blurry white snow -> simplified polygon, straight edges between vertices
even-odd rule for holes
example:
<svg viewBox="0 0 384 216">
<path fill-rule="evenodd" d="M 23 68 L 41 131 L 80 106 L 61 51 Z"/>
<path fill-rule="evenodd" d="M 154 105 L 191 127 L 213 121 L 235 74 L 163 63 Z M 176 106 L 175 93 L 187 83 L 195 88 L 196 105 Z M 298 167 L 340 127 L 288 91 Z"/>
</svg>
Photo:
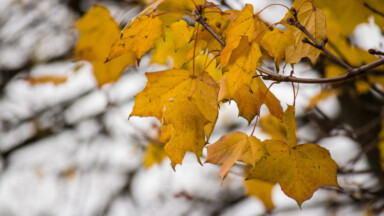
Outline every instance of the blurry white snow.
<svg viewBox="0 0 384 216">
<path fill-rule="evenodd" d="M 188 152 L 181 166 L 177 165 L 175 173 L 171 168 L 169 159 L 158 165 L 156 165 L 147 170 L 141 169 L 132 181 L 132 194 L 143 215 L 154 215 L 158 216 L 175 215 L 208 215 L 220 205 L 220 203 L 228 199 L 234 199 L 243 195 L 242 180 L 242 176 L 233 175 L 229 174 L 222 184 L 218 174 L 218 166 L 207 164 L 201 165 L 197 163 L 195 155 Z"/>
<path fill-rule="evenodd" d="M 374 20 L 372 16 L 367 23 L 362 23 L 356 26 L 356 27 L 351 37 L 352 41 L 352 43 L 356 44 L 357 46 L 365 50 L 367 50 L 371 48 L 381 50 L 384 48 L 384 37 L 381 33 L 381 29 L 374 23 Z"/>
<path fill-rule="evenodd" d="M 62 55 L 72 48 L 75 41 L 76 35 L 72 26 L 76 16 L 64 5 L 58 0 L 25 1 L 13 0 L 2 0 L 0 8 L 0 24 L 2 24 L 0 31 L 0 69 L 17 69 L 29 61 L 34 62 L 39 62 L 48 60 Z"/>
</svg>

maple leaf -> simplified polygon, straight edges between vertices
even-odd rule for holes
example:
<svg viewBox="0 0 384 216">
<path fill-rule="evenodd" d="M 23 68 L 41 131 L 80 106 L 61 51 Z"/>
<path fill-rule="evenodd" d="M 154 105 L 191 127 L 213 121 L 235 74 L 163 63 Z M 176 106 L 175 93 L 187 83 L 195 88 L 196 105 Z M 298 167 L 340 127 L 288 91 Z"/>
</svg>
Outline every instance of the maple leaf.
<svg viewBox="0 0 384 216">
<path fill-rule="evenodd" d="M 195 9 L 195 4 L 198 5 L 204 4 L 205 0 L 192 0 L 194 1 L 187 0 L 189 1 L 183 0 L 139 0 L 142 2 L 146 5 L 148 5 L 148 6 L 145 10 L 144 8 L 144 13 L 140 13 L 148 15 L 152 13 L 161 14 L 159 17 L 162 23 L 162 27 L 168 26 L 175 22 L 179 20 L 184 16 L 186 15 L 185 11 L 191 11 Z"/>
<path fill-rule="evenodd" d="M 108 61 L 121 55 L 130 52 L 134 52 L 139 60 L 149 49 L 153 48 L 156 39 L 162 36 L 163 33 L 161 24 L 161 20 L 157 16 L 152 15 L 148 16 L 142 16 L 133 20 L 133 22 L 128 23 L 121 34 L 119 39 L 118 39 L 113 43 L 108 57 L 106 61 Z"/>
<path fill-rule="evenodd" d="M 254 77 L 256 74 L 256 67 L 261 56 L 261 52 L 258 44 L 255 42 L 249 43 L 246 37 L 242 37 L 238 48 L 234 50 L 231 56 L 230 61 L 226 68 L 228 71 L 226 74 L 226 78 L 220 82 L 221 90 L 220 89 L 219 100 L 225 100 L 234 99 L 238 105 L 239 111 L 239 115 L 245 117 L 250 123 L 256 115 L 260 113 L 260 108 L 262 104 L 266 104 L 272 114 L 281 118 L 283 113 L 280 102 L 267 88 L 262 80 L 258 77 Z"/>
<path fill-rule="evenodd" d="M 228 172 L 230 168 L 234 165 L 236 161 L 241 161 L 247 164 L 252 166 L 268 154 L 264 145 L 260 140 L 253 136 L 248 136 L 244 133 L 240 132 L 233 132 L 223 136 L 216 142 L 208 146 L 208 154 L 206 162 L 214 164 L 221 164 L 220 174 L 219 174 L 222 179 L 224 179 Z"/>
<path fill-rule="evenodd" d="M 287 47 L 288 46 L 293 43 L 293 39 L 292 32 L 288 30 L 283 31 L 277 28 L 274 28 L 273 31 L 269 31 L 265 33 L 261 41 L 261 46 L 268 51 L 269 55 L 274 57 L 274 61 L 276 66 L 277 71 L 279 71 L 280 64 L 281 60 L 285 57 L 285 51 Z"/>
<path fill-rule="evenodd" d="M 190 151 L 195 153 L 199 157 L 205 142 L 204 137 L 209 137 L 212 131 L 212 124 L 216 123 L 218 112 L 218 106 L 217 97 L 219 89 L 215 81 L 205 72 L 201 72 L 196 76 L 192 72 L 181 69 L 169 70 L 151 73 L 146 73 L 148 80 L 147 84 L 143 91 L 139 93 L 135 96 L 135 104 L 132 112 L 129 116 L 142 116 L 140 117 L 152 116 L 156 117 L 161 121 L 165 120 L 168 125 L 172 125 L 173 129 L 172 135 L 165 147 L 166 152 L 170 158 L 173 166 L 181 163 L 186 151 Z"/>
<path fill-rule="evenodd" d="M 167 156 L 164 151 L 163 146 L 157 143 L 149 143 L 149 144 L 146 148 L 143 159 L 143 163 L 144 167 L 148 168 L 156 164 L 160 164 Z"/>
<path fill-rule="evenodd" d="M 170 158 L 172 167 L 174 168 L 176 164 L 181 164 L 185 154 L 187 151 L 195 153 L 200 164 L 201 163 L 199 158 L 202 154 L 202 150 L 205 145 L 205 132 L 204 127 L 209 121 L 204 116 L 197 104 L 198 102 L 189 99 L 183 95 L 184 96 L 179 96 L 172 101 L 166 103 L 165 120 L 168 124 L 172 125 L 174 129 L 172 135 L 170 139 L 166 144 L 164 149 L 167 154 Z"/>
<path fill-rule="evenodd" d="M 170 26 L 164 28 L 164 39 L 162 38 L 157 39 L 155 43 L 154 53 L 152 55 L 151 62 L 154 63 L 165 64 L 169 56 L 173 59 L 173 68 L 181 68 L 186 60 L 189 49 L 193 47 L 194 44 L 190 42 L 192 36 L 194 31 L 194 28 L 188 25 L 185 21 L 182 20 L 174 23 Z"/>
<path fill-rule="evenodd" d="M 277 118 L 271 115 L 267 115 L 260 118 L 260 127 L 262 131 L 263 132 L 269 135 L 273 139 L 287 141 L 287 126 L 282 123 L 282 119 Z"/>
<path fill-rule="evenodd" d="M 279 183 L 284 193 L 288 196 L 296 200 L 299 206 L 306 200 L 310 199 L 315 191 L 322 186 L 332 186 L 339 187 L 337 181 L 337 166 L 326 149 L 317 145 L 309 143 L 300 145 L 296 145 L 296 131 L 294 115 L 294 107 L 289 106 L 285 112 L 282 123 L 286 129 L 286 140 L 273 139 L 264 141 L 269 155 L 256 164 L 253 171 L 249 175 L 248 179 L 254 178 Z"/>
<path fill-rule="evenodd" d="M 283 110 L 280 104 L 280 101 L 275 97 L 271 91 L 269 91 L 260 77 L 253 78 L 251 86 L 249 87 L 245 85 L 241 86 L 236 93 L 233 98 L 236 102 L 239 110 L 239 115 L 243 117 L 249 121 L 249 125 L 255 116 L 260 114 L 260 107 L 264 104 L 267 106 L 271 114 L 279 118 L 283 118 Z"/>
<path fill-rule="evenodd" d="M 252 79 L 256 74 L 256 67 L 259 63 L 259 60 L 261 56 L 261 52 L 259 46 L 256 42 L 250 43 L 246 37 L 242 37 L 238 47 L 234 50 L 231 56 L 230 61 L 225 69 L 228 70 L 227 75 L 227 80 L 229 93 L 230 97 L 234 96 L 239 88 L 244 84 L 250 86 Z"/>
<path fill-rule="evenodd" d="M 226 45 L 221 53 L 221 62 L 222 66 L 226 66 L 229 61 L 232 51 L 238 47 L 243 36 L 247 37 L 248 41 L 251 41 L 253 36 L 254 30 L 254 21 L 253 6 L 247 3 L 242 10 L 233 21 L 231 21 L 228 27 L 223 34 L 226 36 Z"/>
<path fill-rule="evenodd" d="M 200 54 L 195 57 L 195 70 L 198 71 L 203 71 L 203 70 L 209 74 L 215 81 L 217 81 L 221 80 L 223 76 L 222 73 L 222 69 L 217 66 L 216 59 L 213 59 L 213 55 L 211 54 Z M 185 69 L 191 71 L 193 70 L 193 61 L 190 61 L 182 67 Z M 206 64 L 211 63 L 208 65 Z"/>
<path fill-rule="evenodd" d="M 321 10 L 313 5 L 311 1 L 304 0 L 294 1 L 293 7 L 297 9 L 297 18 L 299 23 L 307 29 L 307 30 L 317 41 L 321 42 L 325 39 L 326 33 L 326 24 L 325 17 Z M 294 43 L 289 46 L 285 49 L 285 55 L 286 63 L 294 64 L 299 62 L 302 58 L 307 57 L 311 60 L 312 64 L 315 64 L 317 59 L 320 54 L 321 50 L 318 49 L 309 44 L 303 42 L 302 39 L 307 38 L 306 34 L 296 27 L 291 25 L 287 25 L 287 27 L 292 33 L 294 39 Z M 288 11 L 282 22 L 286 21 L 287 17 L 291 17 L 292 19 L 291 11 Z"/>
<path fill-rule="evenodd" d="M 272 199 L 272 190 L 276 184 L 256 179 L 252 179 L 250 180 L 245 180 L 244 183 L 247 195 L 251 196 L 255 196 L 256 198 L 260 199 L 266 208 L 267 212 L 271 212 L 272 210 L 275 206 Z"/>
<path fill-rule="evenodd" d="M 118 25 L 110 15 L 108 10 L 102 6 L 95 6 L 84 15 L 76 24 L 76 26 L 80 33 L 80 37 L 76 46 L 75 51 L 77 59 L 90 61 L 93 66 L 94 74 L 99 86 L 118 80 L 123 71 L 126 67 L 135 63 L 135 56 L 133 52 L 128 52 L 124 55 L 116 59 L 112 62 L 104 63 L 106 57 L 106 53 L 109 51 L 111 44 L 120 36 L 120 29 Z"/>
</svg>

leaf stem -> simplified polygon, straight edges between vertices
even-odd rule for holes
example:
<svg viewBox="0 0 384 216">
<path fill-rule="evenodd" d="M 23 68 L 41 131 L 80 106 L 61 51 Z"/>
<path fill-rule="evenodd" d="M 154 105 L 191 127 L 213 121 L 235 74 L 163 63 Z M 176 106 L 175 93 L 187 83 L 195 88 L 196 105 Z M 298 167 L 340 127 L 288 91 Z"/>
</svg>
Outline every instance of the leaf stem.
<svg viewBox="0 0 384 216">
<path fill-rule="evenodd" d="M 289 10 L 291 9 L 286 6 L 286 5 L 275 3 L 276 4 L 272 4 L 268 5 L 255 14 L 255 16 L 257 16 L 266 9 L 271 6 L 281 6 L 287 9 L 288 10 Z"/>
</svg>

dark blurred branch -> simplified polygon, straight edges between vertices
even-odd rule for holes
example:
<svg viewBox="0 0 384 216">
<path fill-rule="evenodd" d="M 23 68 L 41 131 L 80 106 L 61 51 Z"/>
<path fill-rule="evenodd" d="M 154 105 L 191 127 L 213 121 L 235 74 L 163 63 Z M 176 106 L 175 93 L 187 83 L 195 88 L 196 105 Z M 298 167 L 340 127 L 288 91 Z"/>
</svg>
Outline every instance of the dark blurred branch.
<svg viewBox="0 0 384 216">
<path fill-rule="evenodd" d="M 384 12 L 379 11 L 375 8 L 369 5 L 368 3 L 364 2 L 364 6 L 370 10 L 374 13 L 378 14 L 380 16 L 384 17 Z"/>
</svg>

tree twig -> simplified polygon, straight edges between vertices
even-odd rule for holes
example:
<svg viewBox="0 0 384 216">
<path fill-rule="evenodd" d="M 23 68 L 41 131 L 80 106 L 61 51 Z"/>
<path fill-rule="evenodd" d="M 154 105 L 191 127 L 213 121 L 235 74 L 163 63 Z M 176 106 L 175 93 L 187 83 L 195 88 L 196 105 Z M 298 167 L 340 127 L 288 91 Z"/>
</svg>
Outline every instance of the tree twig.
<svg viewBox="0 0 384 216">
<path fill-rule="evenodd" d="M 375 13 L 383 17 L 384 17 L 384 12 L 379 11 L 373 7 L 369 5 L 365 2 L 364 1 L 364 6 L 370 10 L 374 13 Z"/>
<path fill-rule="evenodd" d="M 288 18 L 287 20 L 288 24 L 290 24 L 296 27 L 304 33 L 314 44 L 310 43 L 308 43 L 312 45 L 316 48 L 322 51 L 326 54 L 331 58 L 335 60 L 338 64 L 344 67 L 349 71 L 353 69 L 353 67 L 348 64 L 337 57 L 327 49 L 325 48 L 325 44 L 327 41 L 327 39 L 325 39 L 323 43 L 321 43 L 315 39 L 313 35 L 309 33 L 307 29 L 296 20 L 295 20 L 292 18 Z"/>
</svg>

